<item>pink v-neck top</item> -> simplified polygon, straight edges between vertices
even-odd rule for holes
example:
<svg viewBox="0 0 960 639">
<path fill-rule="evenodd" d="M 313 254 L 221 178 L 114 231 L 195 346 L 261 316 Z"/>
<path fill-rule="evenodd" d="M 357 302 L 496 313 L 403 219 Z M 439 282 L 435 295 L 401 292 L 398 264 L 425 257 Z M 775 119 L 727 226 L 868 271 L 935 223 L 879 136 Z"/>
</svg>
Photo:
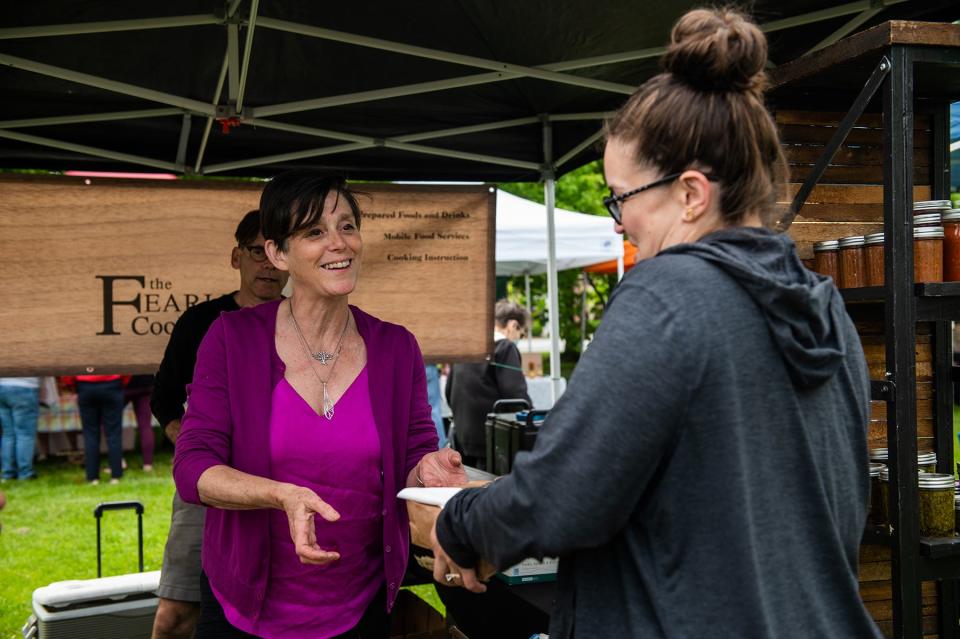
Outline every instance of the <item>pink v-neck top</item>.
<svg viewBox="0 0 960 639">
<path fill-rule="evenodd" d="M 371 407 L 366 366 L 336 404 L 332 421 L 316 413 L 284 378 L 273 388 L 269 440 L 273 479 L 309 488 L 341 514 L 339 520 L 331 523 L 315 515 L 317 544 L 323 549 L 340 552 L 340 560 L 324 566 L 304 564 L 297 558 L 284 511 L 270 510 L 270 535 L 269 576 L 261 614 L 254 619 L 244 615 L 213 589 L 230 623 L 241 630 L 267 639 L 277 637 L 326 638 L 354 628 L 384 582 L 382 516 L 381 449 Z"/>
</svg>

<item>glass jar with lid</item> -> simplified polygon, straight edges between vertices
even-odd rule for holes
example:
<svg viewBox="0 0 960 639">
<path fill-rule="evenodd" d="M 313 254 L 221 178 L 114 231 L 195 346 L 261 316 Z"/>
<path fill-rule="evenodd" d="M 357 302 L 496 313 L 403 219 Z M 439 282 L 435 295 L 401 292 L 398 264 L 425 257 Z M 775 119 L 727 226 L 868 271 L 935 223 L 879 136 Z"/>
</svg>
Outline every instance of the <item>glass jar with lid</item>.
<svg viewBox="0 0 960 639">
<path fill-rule="evenodd" d="M 913 216 L 913 227 L 933 227 L 941 225 L 941 213 L 938 212 L 934 213 L 925 213 Z"/>
<path fill-rule="evenodd" d="M 914 240 L 914 282 L 943 282 L 943 256 L 944 230 L 942 226 L 934 227 L 917 227 L 913 228 Z"/>
<path fill-rule="evenodd" d="M 830 277 L 834 280 L 835 284 L 839 284 L 839 244 L 837 240 L 826 240 L 815 243 L 813 248 L 814 252 L 814 270 L 819 273 Z"/>
<path fill-rule="evenodd" d="M 929 452 L 927 453 L 918 453 L 918 469 L 920 472 L 931 473 L 935 473 L 936 471 L 937 458 L 936 453 Z"/>
<path fill-rule="evenodd" d="M 884 235 L 883 232 L 865 235 L 865 283 L 867 287 L 883 286 L 885 281 L 884 274 Z"/>
<path fill-rule="evenodd" d="M 864 252 L 865 238 L 861 235 L 844 237 L 838 240 L 839 250 L 839 288 L 860 288 L 865 286 L 865 259 Z"/>
<path fill-rule="evenodd" d="M 919 475 L 919 489 L 920 535 L 924 537 L 953 537 L 955 532 L 955 501 L 954 497 L 955 479 L 952 474 L 924 473 Z"/>
<path fill-rule="evenodd" d="M 944 229 L 943 252 L 943 271 L 944 281 L 960 281 L 960 208 L 946 211 L 942 216 L 942 225 Z"/>
<path fill-rule="evenodd" d="M 917 225 L 916 217 L 923 215 L 941 214 L 951 208 L 951 200 L 931 200 L 929 201 L 918 201 L 913 204 L 914 225 Z M 931 219 L 925 222 L 921 222 L 929 225 L 938 226 L 939 220 L 934 224 Z"/>
</svg>

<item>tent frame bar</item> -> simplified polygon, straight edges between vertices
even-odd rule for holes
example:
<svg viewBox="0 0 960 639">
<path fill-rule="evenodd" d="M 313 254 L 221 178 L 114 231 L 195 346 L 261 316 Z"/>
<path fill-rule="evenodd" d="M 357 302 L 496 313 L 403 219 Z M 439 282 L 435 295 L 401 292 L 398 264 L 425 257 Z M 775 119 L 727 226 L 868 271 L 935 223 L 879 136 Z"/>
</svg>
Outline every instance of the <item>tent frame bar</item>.
<svg viewBox="0 0 960 639">
<path fill-rule="evenodd" d="M 0 121 L 0 128 L 27 128 L 31 127 L 112 121 L 180 115 L 185 112 L 179 108 L 158 108 L 140 110 L 111 112 L 92 114 L 61 116 Z"/>
<path fill-rule="evenodd" d="M 24 27 L 4 28 L 0 29 L 0 40 L 19 39 L 23 38 L 69 36 L 87 34 L 168 28 L 200 26 L 222 25 L 224 21 L 222 17 L 211 14 L 195 14 L 190 15 L 124 20 L 30 26 Z"/>
<path fill-rule="evenodd" d="M 0 138 L 5 138 L 23 142 L 65 150 L 92 156 L 99 157 L 153 167 L 175 172 L 182 172 L 185 167 L 170 162 L 139 156 L 83 145 L 25 134 L 15 131 L 0 128 Z"/>
<path fill-rule="evenodd" d="M 864 23 L 871 19 L 880 12 L 882 11 L 883 7 L 881 3 L 875 3 L 876 6 L 863 11 L 855 16 L 843 25 L 806 52 L 804 56 L 814 52 L 833 44 L 851 33 Z"/>
<path fill-rule="evenodd" d="M 563 156 L 557 160 L 556 165 L 558 167 L 565 165 L 569 161 L 584 150 L 595 143 L 603 137 L 604 131 L 602 128 L 577 145 Z"/>
<path fill-rule="evenodd" d="M 264 17 L 259 22 L 261 26 L 281 31 L 370 48 L 484 69 L 499 72 L 506 72 L 547 81 L 627 95 L 632 94 L 636 87 L 623 84 L 581 77 L 538 68 L 492 60 L 475 56 L 460 54 L 340 31 Z"/>
<path fill-rule="evenodd" d="M 106 90 L 151 101 L 178 107 L 203 115 L 214 115 L 217 110 L 214 106 L 192 99 L 100 77 L 59 67 L 0 53 L 0 65 L 11 67 Z"/>
<path fill-rule="evenodd" d="M 139 19 L 22 27 L 0 29 L 0 40 L 193 26 L 225 25 L 227 29 L 227 52 L 213 104 L 0 53 L 0 64 L 27 71 L 168 105 L 186 111 L 175 165 L 154 159 L 30 135 L 8 132 L 4 137 L 35 144 L 172 170 L 185 170 L 184 159 L 191 114 L 206 116 L 207 122 L 193 170 L 199 174 L 214 119 L 232 111 L 218 108 L 225 76 L 229 78 L 229 94 L 233 114 L 241 113 L 250 63 L 254 30 L 258 26 L 317 38 L 484 69 L 492 72 L 402 86 L 248 109 L 248 123 L 352 142 L 352 143 L 209 166 L 205 172 L 216 172 L 270 163 L 281 158 L 299 159 L 382 146 L 403 151 L 553 172 L 599 139 L 603 132 L 595 133 L 548 167 L 519 160 L 439 149 L 410 143 L 446 136 L 459 135 L 533 123 L 545 116 L 418 133 L 383 140 L 271 122 L 263 117 L 470 86 L 525 77 L 630 95 L 635 87 L 567 74 L 565 71 L 651 58 L 663 54 L 664 46 L 529 67 L 265 17 L 258 17 L 259 0 L 252 0 L 247 21 L 235 15 L 243 0 L 230 0 L 224 16 L 201 14 Z M 907 0 L 861 0 L 760 25 L 763 31 L 772 32 L 854 14 L 858 14 L 811 50 L 822 48 L 853 31 L 884 8 Z M 21 127 L 67 124 L 175 115 L 174 109 L 148 109 L 136 111 L 0 121 L 0 130 Z M 544 124 L 575 119 L 600 119 L 607 114 L 566 114 L 543 119 Z M 239 49 L 239 27 L 248 26 L 242 64 Z"/>
<path fill-rule="evenodd" d="M 205 125 L 204 132 L 201 138 L 201 142 L 199 147 L 193 169 L 195 173 L 199 173 L 201 168 L 203 159 L 208 142 L 214 120 L 214 116 L 208 116 Z M 224 56 L 220 72 L 211 105 L 216 106 L 219 102 L 228 72 L 229 60 L 229 51 L 227 51 Z"/>
<path fill-rule="evenodd" d="M 245 92 L 253 41 L 253 37 L 256 25 L 259 0 L 251 0 L 251 7 L 248 21 L 247 30 L 239 82 L 238 94 L 236 98 L 236 111 L 242 114 L 243 106 L 243 100 Z"/>
</svg>

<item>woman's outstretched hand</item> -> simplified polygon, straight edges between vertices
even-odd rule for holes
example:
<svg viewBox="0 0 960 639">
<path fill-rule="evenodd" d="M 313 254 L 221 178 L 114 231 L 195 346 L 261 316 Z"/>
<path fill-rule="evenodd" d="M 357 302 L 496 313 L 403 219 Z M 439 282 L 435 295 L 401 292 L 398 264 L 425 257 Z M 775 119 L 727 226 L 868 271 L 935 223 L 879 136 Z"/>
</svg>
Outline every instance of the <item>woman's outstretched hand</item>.
<svg viewBox="0 0 960 639">
<path fill-rule="evenodd" d="M 438 451 L 429 453 L 421 459 L 416 469 L 416 477 L 425 487 L 452 486 L 463 486 L 469 481 L 462 463 L 461 454 L 449 448 L 443 448 Z"/>
<path fill-rule="evenodd" d="M 331 522 L 338 520 L 340 516 L 338 512 L 320 498 L 310 489 L 288 484 L 281 493 L 280 502 L 288 518 L 291 537 L 294 543 L 296 552 L 302 563 L 322 565 L 338 560 L 340 556 L 338 552 L 322 550 L 317 543 L 314 516 L 318 515 Z"/>
</svg>

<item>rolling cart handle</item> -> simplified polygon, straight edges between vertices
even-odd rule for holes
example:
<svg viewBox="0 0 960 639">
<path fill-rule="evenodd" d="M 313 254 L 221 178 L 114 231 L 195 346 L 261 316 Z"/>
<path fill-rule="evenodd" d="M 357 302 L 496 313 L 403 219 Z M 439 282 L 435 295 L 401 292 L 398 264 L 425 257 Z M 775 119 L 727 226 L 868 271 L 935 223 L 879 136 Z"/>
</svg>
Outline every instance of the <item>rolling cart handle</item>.
<svg viewBox="0 0 960 639">
<path fill-rule="evenodd" d="M 522 398 L 517 398 L 513 399 L 503 399 L 495 401 L 491 412 L 498 413 L 503 406 L 517 405 L 521 405 L 528 410 L 532 408 L 529 402 Z"/>
<path fill-rule="evenodd" d="M 113 510 L 117 510 L 134 509 L 137 515 L 138 521 L 138 549 L 139 571 L 143 572 L 144 568 L 143 553 L 143 529 L 142 518 L 144 510 L 143 503 L 136 501 L 120 501 L 116 502 L 107 502 L 99 504 L 94 510 L 93 514 L 96 519 L 97 529 L 97 576 L 99 579 L 102 575 L 101 548 L 101 519 L 104 511 Z"/>
</svg>

